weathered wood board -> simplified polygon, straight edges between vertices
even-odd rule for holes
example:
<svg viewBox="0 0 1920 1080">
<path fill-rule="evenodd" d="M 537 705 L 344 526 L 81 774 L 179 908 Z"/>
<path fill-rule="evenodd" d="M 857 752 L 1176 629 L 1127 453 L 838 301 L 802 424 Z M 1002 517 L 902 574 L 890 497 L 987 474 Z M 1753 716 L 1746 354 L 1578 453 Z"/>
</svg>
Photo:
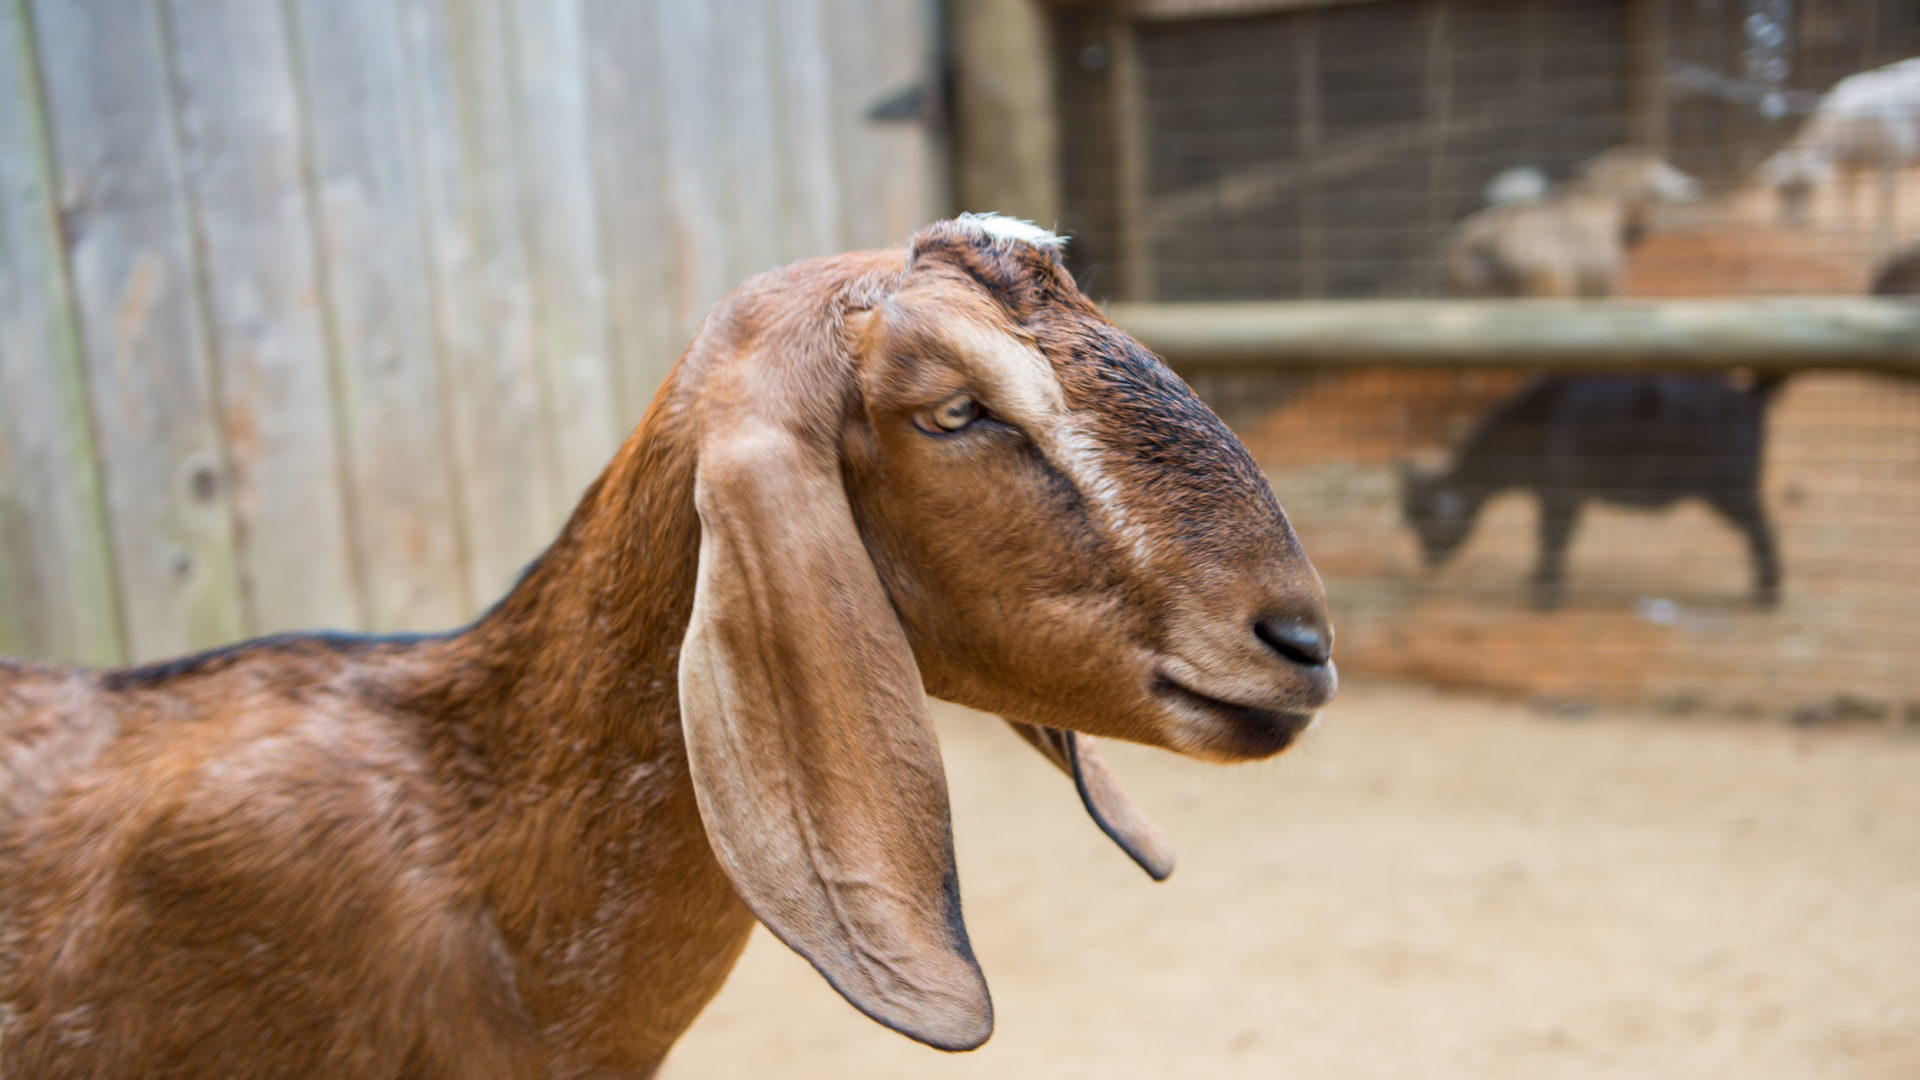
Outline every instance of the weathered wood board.
<svg viewBox="0 0 1920 1080">
<path fill-rule="evenodd" d="M 159 656 L 231 640 L 247 632 L 235 539 L 234 488 L 219 423 L 220 404 L 208 351 L 188 205 L 181 178 L 169 67 L 159 9 L 151 5 L 43 2 L 31 8 L 54 153 L 54 176 L 103 476 L 128 649 L 133 658 Z"/>
<path fill-rule="evenodd" d="M 413 142 L 406 105 L 399 14 L 388 0 L 298 0 L 291 8 L 303 92 L 309 152 L 309 185 L 326 279 L 346 482 L 354 510 L 356 560 L 362 571 L 368 628 L 381 631 L 422 630 L 452 625 L 473 610 L 446 406 L 448 396 L 435 320 L 437 298 L 426 252 L 426 229 L 413 162 Z"/>
<path fill-rule="evenodd" d="M 926 75 L 931 29 L 919 0 L 283 0 L 0 0 L 0 432 L 0 653 L 102 663 L 167 655 L 302 626 L 425 631 L 459 624 L 508 589 L 637 421 L 712 304 L 744 277 L 797 258 L 901 240 L 934 205 L 932 139 L 922 124 L 868 120 L 875 99 Z"/>
<path fill-rule="evenodd" d="M 72 301 L 51 188 L 51 164 L 40 104 L 39 80 L 25 4 L 17 0 L 0 10 L 0 654 L 69 658 L 90 663 L 110 663 L 124 656 L 111 556 Z"/>
<path fill-rule="evenodd" d="M 322 323 L 320 273 L 304 178 L 305 164 L 288 36 L 281 7 L 244 0 L 169 0 L 163 7 L 173 81 L 173 104 L 207 319 L 219 425 L 230 479 L 250 627 L 260 633 L 316 626 L 358 626 L 364 622 L 353 564 L 326 335 Z"/>
</svg>

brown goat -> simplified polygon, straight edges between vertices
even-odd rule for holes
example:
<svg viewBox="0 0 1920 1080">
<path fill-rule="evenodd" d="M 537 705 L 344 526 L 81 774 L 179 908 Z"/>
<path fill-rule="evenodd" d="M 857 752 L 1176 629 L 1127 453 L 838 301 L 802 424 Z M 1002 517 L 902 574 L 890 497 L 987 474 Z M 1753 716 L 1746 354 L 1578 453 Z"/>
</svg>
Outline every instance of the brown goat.
<svg viewBox="0 0 1920 1080">
<path fill-rule="evenodd" d="M 1089 735 L 1123 738 L 1219 760 L 1259 759 L 1286 748 L 1335 688 L 1323 590 L 1264 479 L 1237 440 L 1168 370 L 1078 293 L 1047 233 L 993 217 L 937 223 L 902 249 L 807 261 L 751 279 L 718 305 L 641 422 L 555 541 L 493 609 L 464 631 L 409 639 L 294 634 L 164 663 L 107 672 L 0 663 L 0 1073 L 12 1080 L 84 1076 L 601 1077 L 649 1075 L 729 974 L 756 916 L 872 1019 L 945 1050 L 974 1048 L 991 1033 L 991 1005 L 962 922 L 943 775 L 926 694 L 1002 715 L 1076 779 L 1095 819 L 1157 877 L 1172 868 L 1165 845 L 1093 757 Z"/>
</svg>

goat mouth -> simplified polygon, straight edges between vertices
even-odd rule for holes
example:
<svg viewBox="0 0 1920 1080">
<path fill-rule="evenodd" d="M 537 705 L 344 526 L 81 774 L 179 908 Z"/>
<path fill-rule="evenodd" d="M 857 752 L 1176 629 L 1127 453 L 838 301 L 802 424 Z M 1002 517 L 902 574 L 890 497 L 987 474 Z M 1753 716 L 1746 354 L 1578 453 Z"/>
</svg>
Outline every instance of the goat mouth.
<svg viewBox="0 0 1920 1080">
<path fill-rule="evenodd" d="M 1196 691 L 1163 674 L 1155 679 L 1154 690 L 1157 695 L 1183 705 L 1191 712 L 1197 712 L 1222 722 L 1223 733 L 1206 738 L 1209 748 L 1234 757 L 1258 758 L 1272 756 L 1288 748 L 1315 720 L 1315 713 L 1261 708 L 1219 699 Z"/>
</svg>

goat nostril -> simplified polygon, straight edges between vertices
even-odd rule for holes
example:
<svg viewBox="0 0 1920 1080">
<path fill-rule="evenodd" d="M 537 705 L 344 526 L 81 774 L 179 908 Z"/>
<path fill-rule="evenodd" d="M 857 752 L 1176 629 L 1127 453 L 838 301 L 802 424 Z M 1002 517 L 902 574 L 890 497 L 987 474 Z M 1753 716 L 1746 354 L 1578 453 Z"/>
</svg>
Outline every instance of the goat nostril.
<svg viewBox="0 0 1920 1080">
<path fill-rule="evenodd" d="M 1257 620 L 1254 625 L 1255 635 L 1274 651 L 1287 660 L 1306 666 L 1324 665 L 1330 660 L 1331 636 L 1327 630 L 1290 618 L 1271 617 Z"/>
</svg>

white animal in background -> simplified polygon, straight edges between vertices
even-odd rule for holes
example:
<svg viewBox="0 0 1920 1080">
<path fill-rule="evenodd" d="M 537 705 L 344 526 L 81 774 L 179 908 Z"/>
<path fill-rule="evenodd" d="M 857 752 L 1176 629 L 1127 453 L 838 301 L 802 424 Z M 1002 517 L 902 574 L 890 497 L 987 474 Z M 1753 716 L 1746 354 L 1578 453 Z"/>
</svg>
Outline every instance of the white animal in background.
<svg viewBox="0 0 1920 1080">
<path fill-rule="evenodd" d="M 1542 202 L 1551 190 L 1551 183 L 1543 170 L 1531 165 L 1510 167 L 1496 174 L 1483 191 L 1484 202 L 1489 206 Z"/>
<path fill-rule="evenodd" d="M 1877 169 L 1881 178 L 1883 214 L 1890 220 L 1894 214 L 1899 170 L 1920 164 L 1920 56 L 1846 77 L 1835 84 L 1792 140 L 1758 167 L 1760 181 L 1782 193 L 1784 216 L 1790 221 L 1805 222 L 1811 190 L 1839 180 L 1846 182 L 1849 194 L 1860 174 Z"/>
<path fill-rule="evenodd" d="M 1585 163 L 1576 177 L 1555 189 L 1542 190 L 1546 177 L 1530 165 L 1506 169 L 1487 186 L 1489 206 L 1463 220 L 1447 238 L 1443 251 L 1443 269 L 1449 293 L 1460 296 L 1592 297 L 1617 294 L 1624 274 L 1627 250 L 1643 230 L 1654 204 L 1692 201 L 1700 195 L 1699 183 L 1657 156 L 1642 150 L 1616 147 Z"/>
</svg>

